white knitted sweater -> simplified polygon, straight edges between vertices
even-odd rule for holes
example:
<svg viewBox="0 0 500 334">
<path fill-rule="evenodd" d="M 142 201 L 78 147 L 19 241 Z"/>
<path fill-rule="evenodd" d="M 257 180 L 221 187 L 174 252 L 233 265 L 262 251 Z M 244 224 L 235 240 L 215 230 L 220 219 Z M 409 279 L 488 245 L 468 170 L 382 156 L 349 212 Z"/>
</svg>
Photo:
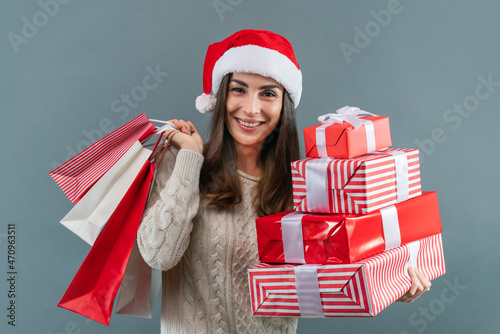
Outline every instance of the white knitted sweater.
<svg viewBox="0 0 500 334">
<path fill-rule="evenodd" d="M 253 190 L 259 179 L 238 171 L 242 188 L 242 202 L 233 209 L 221 212 L 210 209 L 199 195 L 199 179 L 203 156 L 190 150 L 169 149 L 157 171 L 153 191 L 147 205 L 138 233 L 138 246 L 143 257 L 150 266 L 163 270 L 161 324 L 161 333 L 292 333 L 296 332 L 297 318 L 271 317 L 252 317 L 248 282 L 247 269 L 259 263 L 256 237 L 255 222 L 256 215 L 251 202 Z"/>
</svg>

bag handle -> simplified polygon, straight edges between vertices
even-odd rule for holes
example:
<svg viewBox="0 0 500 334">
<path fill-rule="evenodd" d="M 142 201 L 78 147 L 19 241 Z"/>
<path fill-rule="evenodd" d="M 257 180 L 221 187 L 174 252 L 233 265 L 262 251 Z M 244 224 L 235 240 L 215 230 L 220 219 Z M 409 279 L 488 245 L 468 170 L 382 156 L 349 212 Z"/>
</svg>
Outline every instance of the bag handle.
<svg viewBox="0 0 500 334">
<path fill-rule="evenodd" d="M 164 132 L 171 129 L 175 129 L 178 130 L 178 128 L 171 122 L 162 121 L 156 120 L 149 120 L 151 121 L 155 121 L 163 123 L 164 125 L 160 127 L 156 127 L 156 129 L 152 131 L 149 135 L 144 138 L 141 142 L 143 144 L 156 135 Z"/>
<path fill-rule="evenodd" d="M 167 121 L 153 119 L 149 119 L 151 123 L 152 122 L 156 122 L 164 124 L 171 123 Z"/>
<path fill-rule="evenodd" d="M 159 158 L 160 159 L 155 158 L 155 168 L 156 167 L 160 165 L 163 158 L 167 149 L 167 146 L 166 148 L 165 144 L 168 140 L 168 138 L 166 135 L 160 147 L 160 150 L 162 150 L 161 154 Z M 156 161 L 157 159 L 158 161 L 157 163 Z M 162 135 L 164 134 L 163 132 Z"/>
<path fill-rule="evenodd" d="M 172 122 L 153 119 L 150 119 L 150 122 L 157 122 L 165 125 L 158 127 L 150 133 L 147 137 L 143 139 L 141 143 L 143 144 L 154 136 L 159 134 L 159 137 L 155 144 L 145 145 L 145 147 L 149 147 L 154 145 L 153 151 L 150 156 L 150 160 L 155 160 L 155 169 L 162 161 L 166 151 L 166 148 L 171 145 L 166 145 L 168 142 L 168 137 L 164 134 L 169 130 L 174 130 L 180 131 Z M 161 140 L 164 135 L 166 136 L 159 146 Z M 162 154 L 158 157 L 158 154 Z"/>
<path fill-rule="evenodd" d="M 145 147 L 149 147 L 154 145 L 154 147 L 151 154 L 149 158 L 151 160 L 153 156 L 155 156 L 157 153 L 158 146 L 164 133 L 162 131 L 159 136 L 155 144 L 145 145 Z"/>
</svg>

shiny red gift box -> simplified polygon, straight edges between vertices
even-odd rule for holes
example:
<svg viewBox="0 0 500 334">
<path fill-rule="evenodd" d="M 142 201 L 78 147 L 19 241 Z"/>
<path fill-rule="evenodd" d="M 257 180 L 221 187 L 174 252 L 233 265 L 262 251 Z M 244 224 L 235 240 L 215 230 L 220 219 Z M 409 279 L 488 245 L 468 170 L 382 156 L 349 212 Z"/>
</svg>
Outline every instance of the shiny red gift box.
<svg viewBox="0 0 500 334">
<path fill-rule="evenodd" d="M 324 124 L 318 124 L 313 126 L 307 127 L 303 129 L 306 155 L 308 157 L 318 157 L 325 156 L 343 159 L 348 159 L 368 153 L 367 136 L 366 125 L 363 125 L 357 129 L 348 122 L 338 123 L 328 125 L 324 130 L 324 137 L 327 155 L 319 155 L 317 141 L 317 129 Z M 389 122 L 389 117 L 375 116 L 373 117 L 360 117 L 360 119 L 372 121 L 373 125 L 373 129 L 375 137 L 374 149 L 378 150 L 392 146 Z"/>
<path fill-rule="evenodd" d="M 423 194 L 392 206 L 363 215 L 353 214 L 305 214 L 301 219 L 302 245 L 296 242 L 292 243 L 296 247 L 303 247 L 303 262 L 287 260 L 284 248 L 284 242 L 282 224 L 283 217 L 295 211 L 288 211 L 256 219 L 256 223 L 259 257 L 261 262 L 272 263 L 299 263 L 322 264 L 352 263 L 376 254 L 381 253 L 387 249 L 437 234 L 442 232 L 437 196 L 436 192 L 423 192 Z M 387 212 L 397 212 L 396 223 L 388 218 Z"/>
</svg>

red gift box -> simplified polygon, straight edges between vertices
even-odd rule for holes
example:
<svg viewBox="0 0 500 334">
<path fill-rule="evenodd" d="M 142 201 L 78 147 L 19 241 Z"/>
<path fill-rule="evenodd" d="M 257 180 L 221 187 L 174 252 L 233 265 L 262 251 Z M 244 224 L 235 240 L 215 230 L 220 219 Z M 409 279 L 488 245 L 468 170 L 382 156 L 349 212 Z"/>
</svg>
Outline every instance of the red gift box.
<svg viewBox="0 0 500 334">
<path fill-rule="evenodd" d="M 359 120 L 367 120 L 371 121 L 373 125 L 372 132 L 372 138 L 371 150 L 368 144 L 369 132 L 367 129 L 368 124 L 364 124 L 357 129 L 348 122 L 329 124 L 320 124 L 308 127 L 303 129 L 306 155 L 308 157 L 333 157 L 343 159 L 349 159 L 355 157 L 374 151 L 392 146 L 389 122 L 389 117 L 376 116 L 374 117 L 360 117 Z"/>
<path fill-rule="evenodd" d="M 295 161 L 291 163 L 294 208 L 298 211 L 305 212 L 328 213 L 349 213 L 364 214 L 421 195 L 419 159 L 418 149 L 396 149 L 392 148 L 378 151 L 350 159 L 320 158 L 311 158 Z"/>
<path fill-rule="evenodd" d="M 430 281 L 446 273 L 441 236 L 438 234 L 433 236 L 404 245 L 373 256 L 353 264 L 347 264 L 315 266 L 309 265 L 278 265 L 262 264 L 252 267 L 248 271 L 253 316 L 296 316 L 319 317 L 373 317 L 408 291 L 411 285 L 411 280 L 407 272 L 409 264 L 415 265 Z"/>
<path fill-rule="evenodd" d="M 437 196 L 436 192 L 423 192 L 422 195 L 386 208 L 365 215 L 347 214 L 307 214 L 299 218 L 296 227 L 296 232 L 302 236 L 302 240 L 297 241 L 293 236 L 287 235 L 283 224 L 289 224 L 282 218 L 296 211 L 288 211 L 263 217 L 256 219 L 256 223 L 259 257 L 261 262 L 274 263 L 294 263 L 327 264 L 353 263 L 391 248 L 437 234 L 442 232 Z M 294 259 L 293 254 L 286 254 L 284 243 L 289 243 L 287 250 L 294 246 L 294 251 L 302 251 L 298 259 Z"/>
</svg>

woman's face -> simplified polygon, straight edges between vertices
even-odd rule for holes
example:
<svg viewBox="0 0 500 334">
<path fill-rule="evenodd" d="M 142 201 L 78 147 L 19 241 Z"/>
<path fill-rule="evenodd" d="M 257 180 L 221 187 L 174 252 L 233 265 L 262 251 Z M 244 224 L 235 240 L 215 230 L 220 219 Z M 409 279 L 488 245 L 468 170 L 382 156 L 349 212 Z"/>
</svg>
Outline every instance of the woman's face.
<svg viewBox="0 0 500 334">
<path fill-rule="evenodd" d="M 227 112 L 227 126 L 236 144 L 247 146 L 256 146 L 260 150 L 264 140 L 275 128 L 279 121 L 283 103 L 284 87 L 271 78 L 262 76 L 257 74 L 243 73 L 236 72 L 232 74 L 229 84 L 226 106 Z"/>
</svg>

